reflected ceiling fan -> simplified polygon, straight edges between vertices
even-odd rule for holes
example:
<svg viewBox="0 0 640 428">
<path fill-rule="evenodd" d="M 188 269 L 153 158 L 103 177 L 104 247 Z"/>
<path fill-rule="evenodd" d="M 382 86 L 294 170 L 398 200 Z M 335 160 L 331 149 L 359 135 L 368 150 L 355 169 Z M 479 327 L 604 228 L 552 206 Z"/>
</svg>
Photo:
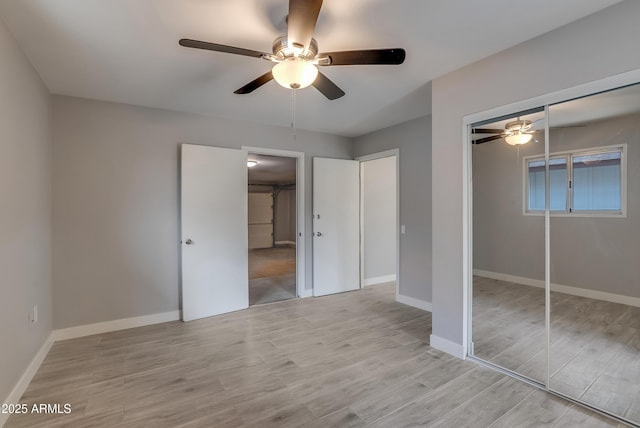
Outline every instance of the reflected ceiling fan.
<svg viewBox="0 0 640 428">
<path fill-rule="evenodd" d="M 273 43 L 272 54 L 230 46 L 189 39 L 182 39 L 178 42 L 181 46 L 247 56 L 267 60 L 277 64 L 270 71 L 235 91 L 236 94 L 248 94 L 274 79 L 285 88 L 298 89 L 312 85 L 331 101 L 344 96 L 345 92 L 318 70 L 317 66 L 362 65 L 398 65 L 404 62 L 406 54 L 405 50 L 400 48 L 329 52 L 319 53 L 317 41 L 312 37 L 322 4 L 322 0 L 290 0 L 287 19 L 288 34 L 277 38 Z"/>
<path fill-rule="evenodd" d="M 509 122 L 505 125 L 505 129 L 489 128 L 472 128 L 472 134 L 497 134 L 472 141 L 474 145 L 480 144 L 500 139 L 504 139 L 510 145 L 520 145 L 528 143 L 533 137 L 534 133 L 543 130 L 539 127 L 544 125 L 543 118 L 534 122 L 527 120 L 522 120 L 519 118 L 515 121 Z"/>
</svg>

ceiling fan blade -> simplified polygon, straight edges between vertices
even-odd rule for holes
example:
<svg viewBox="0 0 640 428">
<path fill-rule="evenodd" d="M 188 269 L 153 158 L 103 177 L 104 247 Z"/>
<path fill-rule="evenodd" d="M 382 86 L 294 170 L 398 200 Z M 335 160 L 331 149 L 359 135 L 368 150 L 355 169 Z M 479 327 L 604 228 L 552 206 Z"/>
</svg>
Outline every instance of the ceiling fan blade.
<svg viewBox="0 0 640 428">
<path fill-rule="evenodd" d="M 328 57 L 331 61 L 327 64 L 320 63 L 319 65 L 326 65 L 330 66 L 339 65 L 398 65 L 403 63 L 406 57 L 406 51 L 401 48 L 394 48 L 392 49 L 380 49 L 364 50 L 344 51 L 323 53 L 318 55 L 320 57 Z"/>
<path fill-rule="evenodd" d="M 236 94 L 246 94 L 250 93 L 272 80 L 273 80 L 273 76 L 271 71 L 270 71 L 259 77 L 242 87 L 233 92 Z"/>
<path fill-rule="evenodd" d="M 182 39 L 178 42 L 181 46 L 186 47 L 200 49 L 233 54 L 259 58 L 266 54 L 261 52 L 230 46 L 201 41 L 189 39 Z"/>
<path fill-rule="evenodd" d="M 327 98 L 330 100 L 334 100 L 339 98 L 345 95 L 345 92 L 341 89 L 333 82 L 327 77 L 323 74 L 319 72 L 317 77 L 312 85 L 318 90 Z"/>
<path fill-rule="evenodd" d="M 472 134 L 502 134 L 504 131 L 504 129 L 500 129 L 480 128 L 472 128 Z"/>
<path fill-rule="evenodd" d="M 476 145 L 504 138 L 504 135 L 494 135 L 496 136 L 492 136 L 479 139 L 473 141 L 472 144 Z"/>
<path fill-rule="evenodd" d="M 544 130 L 545 126 L 545 118 L 542 118 L 535 121 L 533 121 L 529 128 L 530 131 L 533 131 Z"/>
<path fill-rule="evenodd" d="M 322 0 L 289 0 L 289 13 L 287 18 L 288 28 L 288 41 L 290 45 L 299 48 L 308 49 L 315 28 L 322 4 Z"/>
</svg>

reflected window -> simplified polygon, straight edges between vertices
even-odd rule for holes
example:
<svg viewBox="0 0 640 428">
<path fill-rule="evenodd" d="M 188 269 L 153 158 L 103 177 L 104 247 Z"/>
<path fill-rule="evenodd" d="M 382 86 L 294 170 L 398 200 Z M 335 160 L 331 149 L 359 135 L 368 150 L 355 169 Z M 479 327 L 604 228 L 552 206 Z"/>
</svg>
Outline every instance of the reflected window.
<svg viewBox="0 0 640 428">
<path fill-rule="evenodd" d="M 591 149 L 559 154 L 552 154 L 549 161 L 550 191 L 550 211 L 555 214 L 623 214 L 624 160 L 625 146 L 606 149 Z M 545 161 L 543 157 L 525 158 L 526 196 L 525 194 L 526 212 L 535 214 L 544 212 L 546 203 L 545 166 Z"/>
<path fill-rule="evenodd" d="M 622 182 L 621 165 L 622 151 L 614 151 L 605 153 L 576 156 L 572 157 L 573 175 L 573 210 L 578 211 L 621 211 Z"/>
<path fill-rule="evenodd" d="M 550 170 L 550 211 L 567 211 L 567 158 L 555 158 L 549 160 Z M 545 159 L 528 161 L 528 174 L 529 186 L 528 211 L 544 211 L 546 202 L 545 199 Z"/>
</svg>

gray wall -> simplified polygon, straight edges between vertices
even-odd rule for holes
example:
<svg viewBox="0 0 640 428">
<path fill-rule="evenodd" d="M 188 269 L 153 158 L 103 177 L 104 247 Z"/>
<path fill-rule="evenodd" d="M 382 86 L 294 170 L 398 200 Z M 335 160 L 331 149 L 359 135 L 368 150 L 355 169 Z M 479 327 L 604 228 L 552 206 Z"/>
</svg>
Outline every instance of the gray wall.
<svg viewBox="0 0 640 428">
<path fill-rule="evenodd" d="M 289 241 L 296 242 L 296 189 L 294 187 L 289 189 L 281 189 L 278 193 L 275 206 L 276 212 L 276 217 L 274 227 L 275 241 Z"/>
<path fill-rule="evenodd" d="M 555 152 L 627 143 L 627 181 L 628 209 L 626 218 L 551 218 L 551 279 L 553 283 L 635 297 L 640 297 L 637 281 L 640 276 L 640 265 L 637 260 L 640 249 L 640 240 L 636 239 L 640 226 L 640 169 L 633 166 L 640 164 L 640 113 L 593 123 L 583 127 L 554 128 L 550 129 L 550 153 Z M 544 280 L 544 218 L 522 215 L 523 193 L 522 157 L 545 153 L 542 137 L 540 143 L 524 145 L 519 151 L 501 141 L 474 146 L 474 268 L 540 280 Z"/>
<path fill-rule="evenodd" d="M 400 236 L 400 264 L 398 272 L 400 284 L 399 294 L 431 303 L 432 296 L 431 277 L 432 266 L 431 191 L 431 134 L 432 120 L 431 116 L 426 116 L 354 139 L 354 156 L 367 155 L 399 147 L 400 155 L 400 223 L 406 225 L 406 234 Z M 426 104 L 430 101 L 425 99 Z"/>
<path fill-rule="evenodd" d="M 473 262 L 476 269 L 542 280 L 545 278 L 545 229 L 543 216 L 523 216 L 523 170 L 522 158 L 526 156 L 544 155 L 544 133 L 537 133 L 535 137 L 539 142 L 532 142 L 518 147 L 510 146 L 503 139 L 473 146 Z"/>
<path fill-rule="evenodd" d="M 54 150 L 54 206 L 53 210 L 54 242 L 53 274 L 55 327 L 60 328 L 177 310 L 179 306 L 179 262 L 180 258 L 179 233 L 179 143 L 186 143 L 236 148 L 246 145 L 306 152 L 306 211 L 308 215 L 306 259 L 307 267 L 307 287 L 311 287 L 311 156 L 351 158 L 351 143 L 349 139 L 322 134 L 298 131 L 297 140 L 293 142 L 290 129 L 264 126 L 196 115 L 60 96 L 55 96 L 53 122 Z"/>
<path fill-rule="evenodd" d="M 628 0 L 590 16 L 434 80 L 433 85 L 433 158 L 438 160 L 433 165 L 433 334 L 454 343 L 463 344 L 463 226 L 462 222 L 463 202 L 463 162 L 462 125 L 464 116 L 621 73 L 640 68 L 640 56 L 628 54 L 636 51 L 640 41 L 640 28 L 637 24 L 637 18 L 640 14 L 640 1 Z"/>
<path fill-rule="evenodd" d="M 34 69 L 22 54 L 14 40 L 0 20 L 0 199 L 2 207 L 0 211 L 0 341 L 2 348 L 0 352 L 0 403 L 4 401 L 52 329 L 51 247 L 51 161 L 50 96 Z M 28 314 L 37 303 L 39 310 L 39 322 L 32 326 L 28 320 Z"/>
<path fill-rule="evenodd" d="M 297 230 L 297 224 L 296 220 L 297 216 L 297 195 L 295 189 L 291 189 L 287 191 L 289 194 L 289 221 L 288 225 L 289 229 L 288 234 L 289 232 L 289 241 L 296 242 Z"/>
<path fill-rule="evenodd" d="M 364 280 L 387 276 L 396 275 L 396 235 L 397 231 L 396 208 L 396 157 L 388 157 L 369 161 L 361 163 L 362 231 L 362 255 Z"/>
</svg>

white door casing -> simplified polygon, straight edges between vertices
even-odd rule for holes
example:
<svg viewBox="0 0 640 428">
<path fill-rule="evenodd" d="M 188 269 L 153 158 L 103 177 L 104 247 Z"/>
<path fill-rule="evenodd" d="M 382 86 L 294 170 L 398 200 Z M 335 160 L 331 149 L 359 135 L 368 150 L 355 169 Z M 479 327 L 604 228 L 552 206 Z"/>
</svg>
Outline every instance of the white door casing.
<svg viewBox="0 0 640 428">
<path fill-rule="evenodd" d="M 182 315 L 184 322 L 247 308 L 248 304 L 248 235 L 246 151 L 214 147 L 182 144 L 181 151 L 182 302 Z"/>
<path fill-rule="evenodd" d="M 319 296 L 355 290 L 360 287 L 360 215 L 359 210 L 360 170 L 359 161 L 321 158 L 315 157 L 313 161 L 313 280 L 314 296 Z"/>
</svg>

